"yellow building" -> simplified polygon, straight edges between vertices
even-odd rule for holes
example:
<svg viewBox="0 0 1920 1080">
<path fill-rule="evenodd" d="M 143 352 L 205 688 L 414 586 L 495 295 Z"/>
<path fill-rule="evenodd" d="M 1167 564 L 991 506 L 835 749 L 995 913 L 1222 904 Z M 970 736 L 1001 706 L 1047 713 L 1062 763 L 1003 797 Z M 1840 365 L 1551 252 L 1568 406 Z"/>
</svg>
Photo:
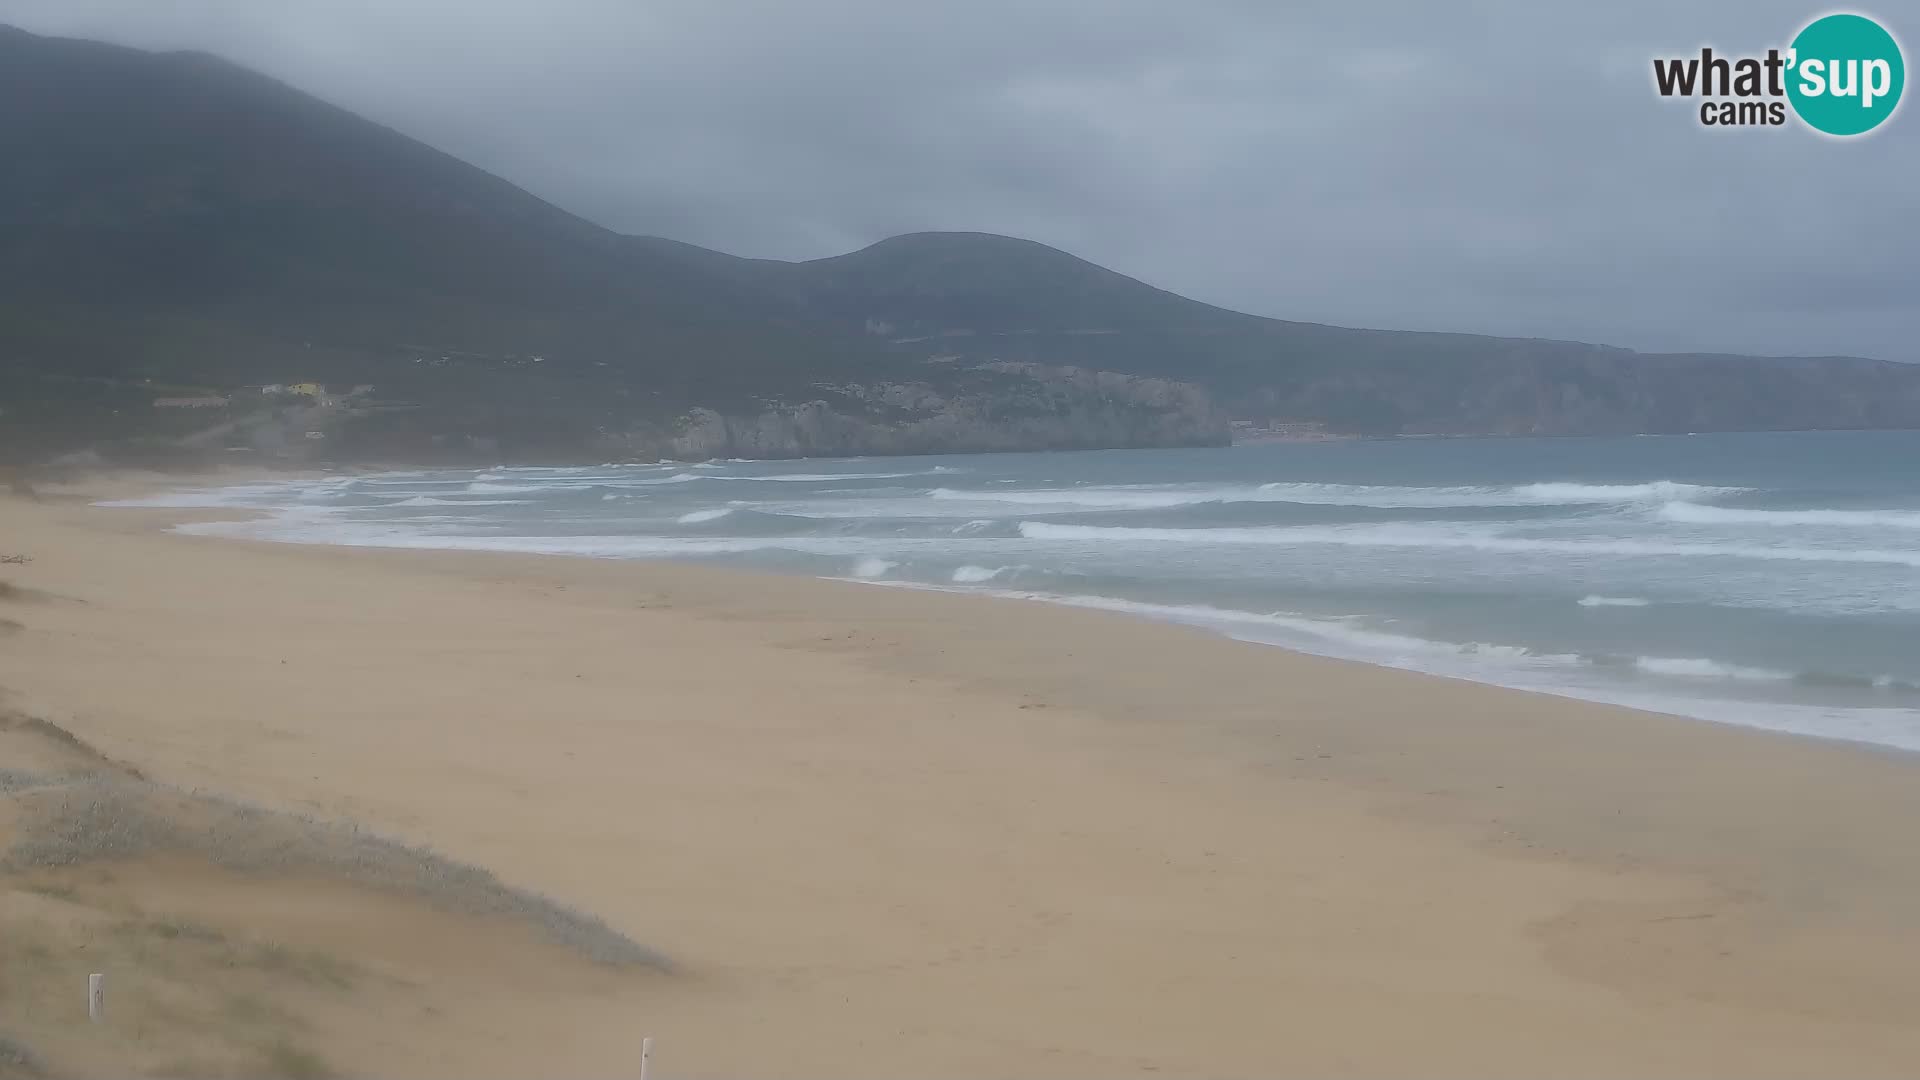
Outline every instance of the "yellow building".
<svg viewBox="0 0 1920 1080">
<path fill-rule="evenodd" d="M 318 398 L 324 396 L 324 390 L 320 384 L 309 382 L 292 383 L 286 387 L 288 393 Z"/>
</svg>

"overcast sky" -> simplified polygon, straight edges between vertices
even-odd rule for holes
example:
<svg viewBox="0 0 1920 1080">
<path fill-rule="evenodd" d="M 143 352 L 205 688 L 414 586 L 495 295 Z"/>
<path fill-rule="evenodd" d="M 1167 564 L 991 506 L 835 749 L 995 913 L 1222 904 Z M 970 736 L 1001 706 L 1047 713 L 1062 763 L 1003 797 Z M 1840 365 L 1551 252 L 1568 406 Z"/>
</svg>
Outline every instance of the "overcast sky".
<svg viewBox="0 0 1920 1080">
<path fill-rule="evenodd" d="M 1349 325 L 1564 337 L 1644 348 L 1859 354 L 1920 362 L 1920 112 L 1912 100 L 1874 135 L 1841 142 L 1799 127 L 1705 130 L 1690 105 L 1653 94 L 1649 59 L 1711 46 L 1744 54 L 1784 45 L 1824 5 L 1773 0 L 1446 4 L 1415 0 L 465 0 L 0 0 L 0 23 L 145 47 L 209 49 L 395 127 L 619 231 L 664 235 L 744 255 L 798 259 L 837 254 L 899 232 L 961 228 L 1028 236 L 1197 299 L 1261 314 Z M 1920 13 L 1903 3 L 1874 6 L 1915 63 Z"/>
</svg>

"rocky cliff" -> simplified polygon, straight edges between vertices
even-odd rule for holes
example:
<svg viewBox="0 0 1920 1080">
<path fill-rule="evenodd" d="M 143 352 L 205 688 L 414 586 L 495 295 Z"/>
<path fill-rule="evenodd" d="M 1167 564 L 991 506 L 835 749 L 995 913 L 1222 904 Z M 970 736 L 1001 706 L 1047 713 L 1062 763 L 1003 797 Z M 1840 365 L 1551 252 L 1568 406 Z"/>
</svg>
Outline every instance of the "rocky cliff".
<svg viewBox="0 0 1920 1080">
<path fill-rule="evenodd" d="M 606 457 L 703 459 L 717 457 L 772 458 L 866 454 L 906 454 L 1225 445 L 1231 440 L 1226 417 L 1199 388 L 1174 381 L 1071 368 L 997 362 L 973 370 L 958 390 L 921 381 L 833 387 L 831 397 L 796 403 L 772 402 L 755 412 L 697 407 L 670 423 L 640 424 L 624 430 L 601 432 L 593 452 Z"/>
</svg>

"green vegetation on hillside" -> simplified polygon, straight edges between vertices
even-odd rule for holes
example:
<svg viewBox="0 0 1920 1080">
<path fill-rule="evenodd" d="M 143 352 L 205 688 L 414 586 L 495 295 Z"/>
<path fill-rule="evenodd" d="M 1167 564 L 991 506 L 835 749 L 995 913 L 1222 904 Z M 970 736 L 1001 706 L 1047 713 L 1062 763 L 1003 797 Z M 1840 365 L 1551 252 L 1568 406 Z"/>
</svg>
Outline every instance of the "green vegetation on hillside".
<svg viewBox="0 0 1920 1080">
<path fill-rule="evenodd" d="M 1244 420 L 1315 423 L 1357 433 L 1566 433 L 1920 425 L 1920 369 L 1863 360 L 1646 355 L 1580 343 L 1348 329 L 1259 318 L 1190 301 L 1033 242 L 983 234 L 925 233 L 896 237 L 851 254 L 799 264 L 743 259 L 664 239 L 615 235 L 434 149 L 264 77 L 200 53 L 157 54 L 0 29 L 0 456 L 26 459 L 98 444 L 165 446 L 197 433 L 204 448 L 298 442 L 315 422 L 330 453 L 393 456 L 465 452 L 568 457 L 641 429 L 667 431 L 697 406 L 745 418 L 820 399 L 868 424 L 889 418 L 887 386 L 923 386 L 922 398 L 982 420 L 1054 394 L 1062 383 L 1036 368 L 970 375 L 992 361 L 1101 370 L 1195 382 Z M 239 398 L 251 386 L 291 382 L 373 386 L 377 407 L 280 417 L 275 423 L 154 407 L 170 386 Z M 1211 431 L 1199 417 L 1175 426 L 1125 420 L 1046 432 L 1044 445 L 1123 430 Z M 1004 409 L 978 399 L 996 379 L 1009 395 Z M 1000 445 L 977 431 L 960 445 Z M 1084 417 L 1087 401 L 1059 407 Z"/>
</svg>

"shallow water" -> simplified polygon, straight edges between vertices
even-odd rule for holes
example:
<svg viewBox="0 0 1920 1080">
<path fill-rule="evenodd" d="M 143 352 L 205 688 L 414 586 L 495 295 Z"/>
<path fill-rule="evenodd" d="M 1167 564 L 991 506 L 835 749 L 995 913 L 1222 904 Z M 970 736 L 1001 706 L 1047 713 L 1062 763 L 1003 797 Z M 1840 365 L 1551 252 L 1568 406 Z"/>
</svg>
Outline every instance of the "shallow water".
<svg viewBox="0 0 1920 1080">
<path fill-rule="evenodd" d="M 1920 749 L 1920 432 L 1860 432 L 1575 439 L 1396 440 L 1274 445 L 1222 449 L 396 472 L 165 496 L 172 505 L 252 506 L 276 511 L 266 521 L 195 524 L 191 531 L 333 544 L 515 550 L 629 558 L 688 558 L 900 585 L 1003 592 L 1198 624 L 1237 637 L 1341 657 L 1759 727 Z"/>
</svg>

